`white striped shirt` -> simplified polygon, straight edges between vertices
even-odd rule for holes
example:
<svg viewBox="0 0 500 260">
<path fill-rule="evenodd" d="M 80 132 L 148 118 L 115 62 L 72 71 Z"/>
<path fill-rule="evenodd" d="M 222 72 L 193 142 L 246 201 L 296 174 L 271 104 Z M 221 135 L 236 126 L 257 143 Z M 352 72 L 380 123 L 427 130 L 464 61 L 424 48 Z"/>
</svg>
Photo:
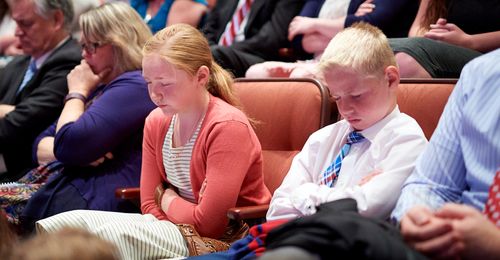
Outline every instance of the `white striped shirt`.
<svg viewBox="0 0 500 260">
<path fill-rule="evenodd" d="M 177 115 L 174 115 L 172 119 L 164 141 L 162 152 L 163 152 L 163 162 L 168 181 L 177 188 L 181 197 L 192 203 L 197 203 L 194 196 L 191 184 L 190 175 L 190 163 L 192 155 L 192 151 L 200 130 L 203 119 L 200 121 L 195 131 L 189 141 L 183 147 L 172 147 L 172 139 L 175 122 L 177 119 Z"/>
<path fill-rule="evenodd" d="M 459 80 L 446 106 L 438 125 L 426 150 L 419 158 L 414 172 L 407 180 L 392 216 L 392 221 L 400 221 L 403 215 L 415 205 L 423 205 L 433 209 L 437 209 L 447 202 L 463 203 L 482 210 L 488 196 L 488 191 L 496 172 L 500 166 L 500 67 L 498 63 L 500 59 L 500 49 L 473 60 L 464 67 Z"/>
</svg>

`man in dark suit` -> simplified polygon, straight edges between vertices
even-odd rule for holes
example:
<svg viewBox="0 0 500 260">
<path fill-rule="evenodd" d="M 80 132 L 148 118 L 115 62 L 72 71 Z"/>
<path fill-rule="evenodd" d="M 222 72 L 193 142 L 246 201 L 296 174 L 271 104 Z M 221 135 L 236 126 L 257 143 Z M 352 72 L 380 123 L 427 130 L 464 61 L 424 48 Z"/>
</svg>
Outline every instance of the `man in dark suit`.
<svg viewBox="0 0 500 260">
<path fill-rule="evenodd" d="M 303 0 L 254 0 L 250 7 L 250 11 L 246 17 L 241 27 L 237 30 L 235 40 L 229 46 L 225 46 L 221 41 L 226 29 L 234 15 L 245 1 L 229 0 L 217 0 L 216 5 L 209 15 L 205 26 L 203 30 L 211 46 L 213 56 L 218 63 L 223 67 L 232 71 L 236 77 L 243 77 L 246 71 L 251 65 L 269 60 L 284 60 L 279 54 L 279 49 L 290 45 L 287 39 L 289 22 L 300 12 L 303 5 Z"/>
<path fill-rule="evenodd" d="M 73 8 L 70 0 L 8 0 L 12 13 L 12 17 L 17 22 L 16 35 L 26 56 L 15 57 L 0 73 L 0 181 L 11 181 L 16 180 L 28 169 L 34 166 L 31 158 L 32 144 L 38 134 L 57 118 L 63 106 L 63 100 L 67 92 L 67 86 L 66 75 L 81 61 L 81 52 L 78 43 L 69 36 L 70 28 L 73 15 Z"/>
</svg>

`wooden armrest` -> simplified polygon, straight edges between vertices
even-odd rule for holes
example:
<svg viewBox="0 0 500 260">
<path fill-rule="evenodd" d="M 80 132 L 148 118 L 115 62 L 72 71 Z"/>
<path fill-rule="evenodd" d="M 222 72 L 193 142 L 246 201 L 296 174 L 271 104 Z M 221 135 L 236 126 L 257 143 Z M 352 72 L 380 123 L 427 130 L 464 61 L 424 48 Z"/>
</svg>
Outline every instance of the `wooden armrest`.
<svg viewBox="0 0 500 260">
<path fill-rule="evenodd" d="M 269 205 L 257 205 L 255 206 L 237 207 L 231 208 L 228 210 L 227 215 L 229 219 L 238 220 L 252 219 L 261 218 L 265 218 Z"/>
<path fill-rule="evenodd" d="M 140 197 L 140 188 L 138 187 L 131 187 L 127 188 L 119 188 L 115 190 L 115 197 L 123 199 L 129 199 L 127 200 L 134 199 L 139 199 Z"/>
</svg>

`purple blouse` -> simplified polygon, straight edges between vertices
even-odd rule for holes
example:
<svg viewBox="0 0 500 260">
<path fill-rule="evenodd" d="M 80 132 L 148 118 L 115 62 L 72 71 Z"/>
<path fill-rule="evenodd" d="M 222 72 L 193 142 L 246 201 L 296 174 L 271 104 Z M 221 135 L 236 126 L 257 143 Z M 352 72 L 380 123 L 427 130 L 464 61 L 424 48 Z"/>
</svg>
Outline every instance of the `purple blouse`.
<svg viewBox="0 0 500 260">
<path fill-rule="evenodd" d="M 63 173 L 73 177 L 71 183 L 88 203 L 90 209 L 115 211 L 120 210 L 119 200 L 114 197 L 114 190 L 119 187 L 139 186 L 141 167 L 142 135 L 145 118 L 155 106 L 149 98 L 147 84 L 143 78 L 140 70 L 123 73 L 107 85 L 100 86 L 89 98 L 96 97 L 77 121 L 65 124 L 55 135 L 56 122 L 38 136 L 34 143 L 33 156 L 36 162 L 36 148 L 41 139 L 48 136 L 55 136 L 54 149 L 55 157 L 66 166 Z M 96 167 L 89 166 L 89 164 L 104 156 L 108 152 L 112 153 L 114 159 L 108 160 Z"/>
</svg>

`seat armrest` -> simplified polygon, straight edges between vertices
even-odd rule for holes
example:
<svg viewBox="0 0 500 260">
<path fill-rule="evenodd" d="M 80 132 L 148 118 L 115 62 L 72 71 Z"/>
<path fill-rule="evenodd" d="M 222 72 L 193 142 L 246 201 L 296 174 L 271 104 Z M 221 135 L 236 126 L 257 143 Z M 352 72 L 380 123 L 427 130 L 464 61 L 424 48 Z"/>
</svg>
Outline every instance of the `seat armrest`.
<svg viewBox="0 0 500 260">
<path fill-rule="evenodd" d="M 250 219 L 265 218 L 268 208 L 269 210 L 269 205 L 255 205 L 257 206 L 252 206 L 238 207 L 230 208 L 227 213 L 228 218 L 234 220 L 243 220 Z"/>
<path fill-rule="evenodd" d="M 117 188 L 115 191 L 115 197 L 122 199 L 126 199 L 128 200 L 135 199 L 139 199 L 140 197 L 140 188 L 138 187 L 131 187 L 127 188 Z"/>
</svg>

